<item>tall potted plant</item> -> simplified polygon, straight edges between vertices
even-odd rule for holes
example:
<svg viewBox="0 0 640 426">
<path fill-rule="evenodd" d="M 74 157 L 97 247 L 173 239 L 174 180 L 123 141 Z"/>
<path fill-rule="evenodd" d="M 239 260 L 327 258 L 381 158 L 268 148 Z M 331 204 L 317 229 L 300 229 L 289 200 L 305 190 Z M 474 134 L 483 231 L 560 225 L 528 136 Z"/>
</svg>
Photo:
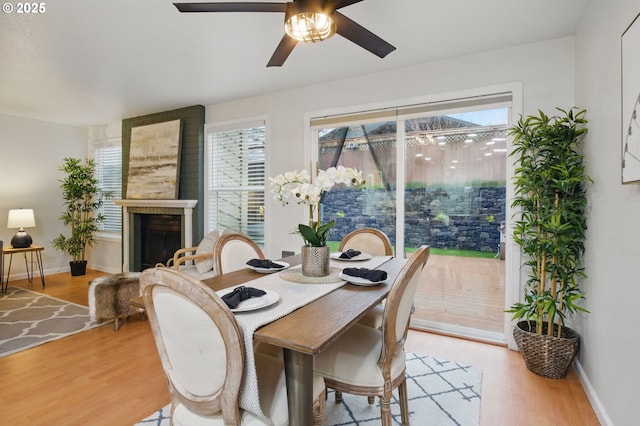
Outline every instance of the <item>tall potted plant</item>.
<svg viewBox="0 0 640 426">
<path fill-rule="evenodd" d="M 523 265 L 528 272 L 523 301 L 516 303 L 508 310 L 518 322 L 514 328 L 514 337 L 529 369 L 542 376 L 557 378 L 564 377 L 577 352 L 579 343 L 577 333 L 565 325 L 567 318 L 579 311 L 588 312 L 576 303 L 585 297 L 577 279 L 585 277 L 583 263 L 587 202 L 584 185 L 592 179 L 586 174 L 580 147 L 583 135 L 587 132 L 585 115 L 586 111 L 573 108 L 566 111 L 558 108 L 560 115 L 548 116 L 541 111 L 535 116 L 521 117 L 517 124 L 509 129 L 514 148 L 510 155 L 515 158 L 516 169 L 514 179 L 515 196 L 512 205 L 519 210 L 519 219 L 515 221 L 513 236 L 526 258 Z"/>
<path fill-rule="evenodd" d="M 70 226 L 70 235 L 66 238 L 62 233 L 53 240 L 53 247 L 71 256 L 70 267 L 72 276 L 84 275 L 86 271 L 86 247 L 91 247 L 95 242 L 95 234 L 99 229 L 98 225 L 104 221 L 105 217 L 97 212 L 105 200 L 110 195 L 101 191 L 98 185 L 98 181 L 95 175 L 95 162 L 90 159 L 82 160 L 68 157 L 64 159 L 64 164 L 58 169 L 65 173 L 65 178 L 60 181 L 64 203 L 66 209 L 60 217 L 65 226 Z"/>
</svg>

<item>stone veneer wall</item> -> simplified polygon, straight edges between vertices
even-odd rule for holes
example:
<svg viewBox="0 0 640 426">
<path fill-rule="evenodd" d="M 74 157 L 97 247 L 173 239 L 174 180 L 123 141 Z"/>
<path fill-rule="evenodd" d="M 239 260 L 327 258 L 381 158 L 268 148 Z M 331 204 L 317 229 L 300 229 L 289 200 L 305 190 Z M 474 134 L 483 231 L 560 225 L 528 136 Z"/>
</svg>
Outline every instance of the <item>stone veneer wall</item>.
<svg viewBox="0 0 640 426">
<path fill-rule="evenodd" d="M 406 210 L 406 229 L 405 246 L 416 247 L 428 243 L 431 247 L 480 251 L 497 253 L 500 245 L 500 223 L 505 220 L 506 200 L 504 187 L 493 186 L 467 187 L 451 187 L 408 188 L 405 198 Z M 395 200 L 385 189 L 370 189 L 359 191 L 351 189 L 337 189 L 326 193 L 323 202 L 323 216 L 325 221 L 333 219 L 337 222 L 330 234 L 330 240 L 339 241 L 349 232 L 357 228 L 368 227 L 378 228 L 387 233 L 394 244 L 395 214 Z"/>
</svg>

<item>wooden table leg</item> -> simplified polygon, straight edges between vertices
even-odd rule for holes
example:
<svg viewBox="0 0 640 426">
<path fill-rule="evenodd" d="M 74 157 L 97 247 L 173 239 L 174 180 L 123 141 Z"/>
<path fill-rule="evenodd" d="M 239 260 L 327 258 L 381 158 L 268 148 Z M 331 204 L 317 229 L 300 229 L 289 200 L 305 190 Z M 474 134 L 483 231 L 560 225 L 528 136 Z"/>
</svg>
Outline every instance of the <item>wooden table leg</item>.
<svg viewBox="0 0 640 426">
<path fill-rule="evenodd" d="M 289 419 L 289 425 L 294 426 L 308 426 L 313 424 L 313 356 L 285 348 L 284 351 L 284 362 L 288 403 Z"/>
</svg>

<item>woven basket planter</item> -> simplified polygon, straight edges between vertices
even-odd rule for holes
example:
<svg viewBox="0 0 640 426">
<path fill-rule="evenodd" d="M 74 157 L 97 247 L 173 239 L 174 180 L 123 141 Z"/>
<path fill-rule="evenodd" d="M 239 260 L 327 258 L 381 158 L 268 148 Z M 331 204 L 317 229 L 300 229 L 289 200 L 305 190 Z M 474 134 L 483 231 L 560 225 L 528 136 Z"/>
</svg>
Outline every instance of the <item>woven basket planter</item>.
<svg viewBox="0 0 640 426">
<path fill-rule="evenodd" d="M 514 337 L 528 369 L 536 374 L 546 377 L 553 378 L 562 378 L 566 376 L 567 372 L 579 349 L 579 338 L 576 332 L 567 327 L 562 327 L 561 337 L 549 336 L 546 335 L 548 324 L 543 322 L 543 334 L 539 335 L 535 333 L 535 327 L 536 325 L 534 321 L 520 321 L 515 326 L 513 332 Z"/>
</svg>

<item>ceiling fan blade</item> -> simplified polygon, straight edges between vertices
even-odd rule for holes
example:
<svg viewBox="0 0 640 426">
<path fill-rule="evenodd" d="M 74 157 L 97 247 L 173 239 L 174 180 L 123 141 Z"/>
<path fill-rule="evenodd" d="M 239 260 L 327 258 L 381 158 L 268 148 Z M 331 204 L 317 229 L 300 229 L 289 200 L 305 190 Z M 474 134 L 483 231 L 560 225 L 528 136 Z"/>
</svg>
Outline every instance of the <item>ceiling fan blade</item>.
<svg viewBox="0 0 640 426">
<path fill-rule="evenodd" d="M 362 1 L 364 0 L 331 0 L 330 3 L 331 3 L 335 6 L 333 10 L 345 7 Z"/>
<path fill-rule="evenodd" d="M 267 65 L 267 67 L 278 66 L 282 66 L 296 45 L 298 40 L 292 38 L 285 34 L 274 52 Z"/>
<path fill-rule="evenodd" d="M 284 13 L 286 10 L 286 3 L 272 3 L 250 2 L 210 2 L 206 3 L 173 3 L 176 8 L 181 12 L 280 12 Z"/>
<path fill-rule="evenodd" d="M 336 32 L 346 38 L 381 58 L 383 58 L 388 54 L 396 49 L 396 48 L 384 40 L 339 12 L 334 12 L 334 16 L 336 23 Z"/>
</svg>

